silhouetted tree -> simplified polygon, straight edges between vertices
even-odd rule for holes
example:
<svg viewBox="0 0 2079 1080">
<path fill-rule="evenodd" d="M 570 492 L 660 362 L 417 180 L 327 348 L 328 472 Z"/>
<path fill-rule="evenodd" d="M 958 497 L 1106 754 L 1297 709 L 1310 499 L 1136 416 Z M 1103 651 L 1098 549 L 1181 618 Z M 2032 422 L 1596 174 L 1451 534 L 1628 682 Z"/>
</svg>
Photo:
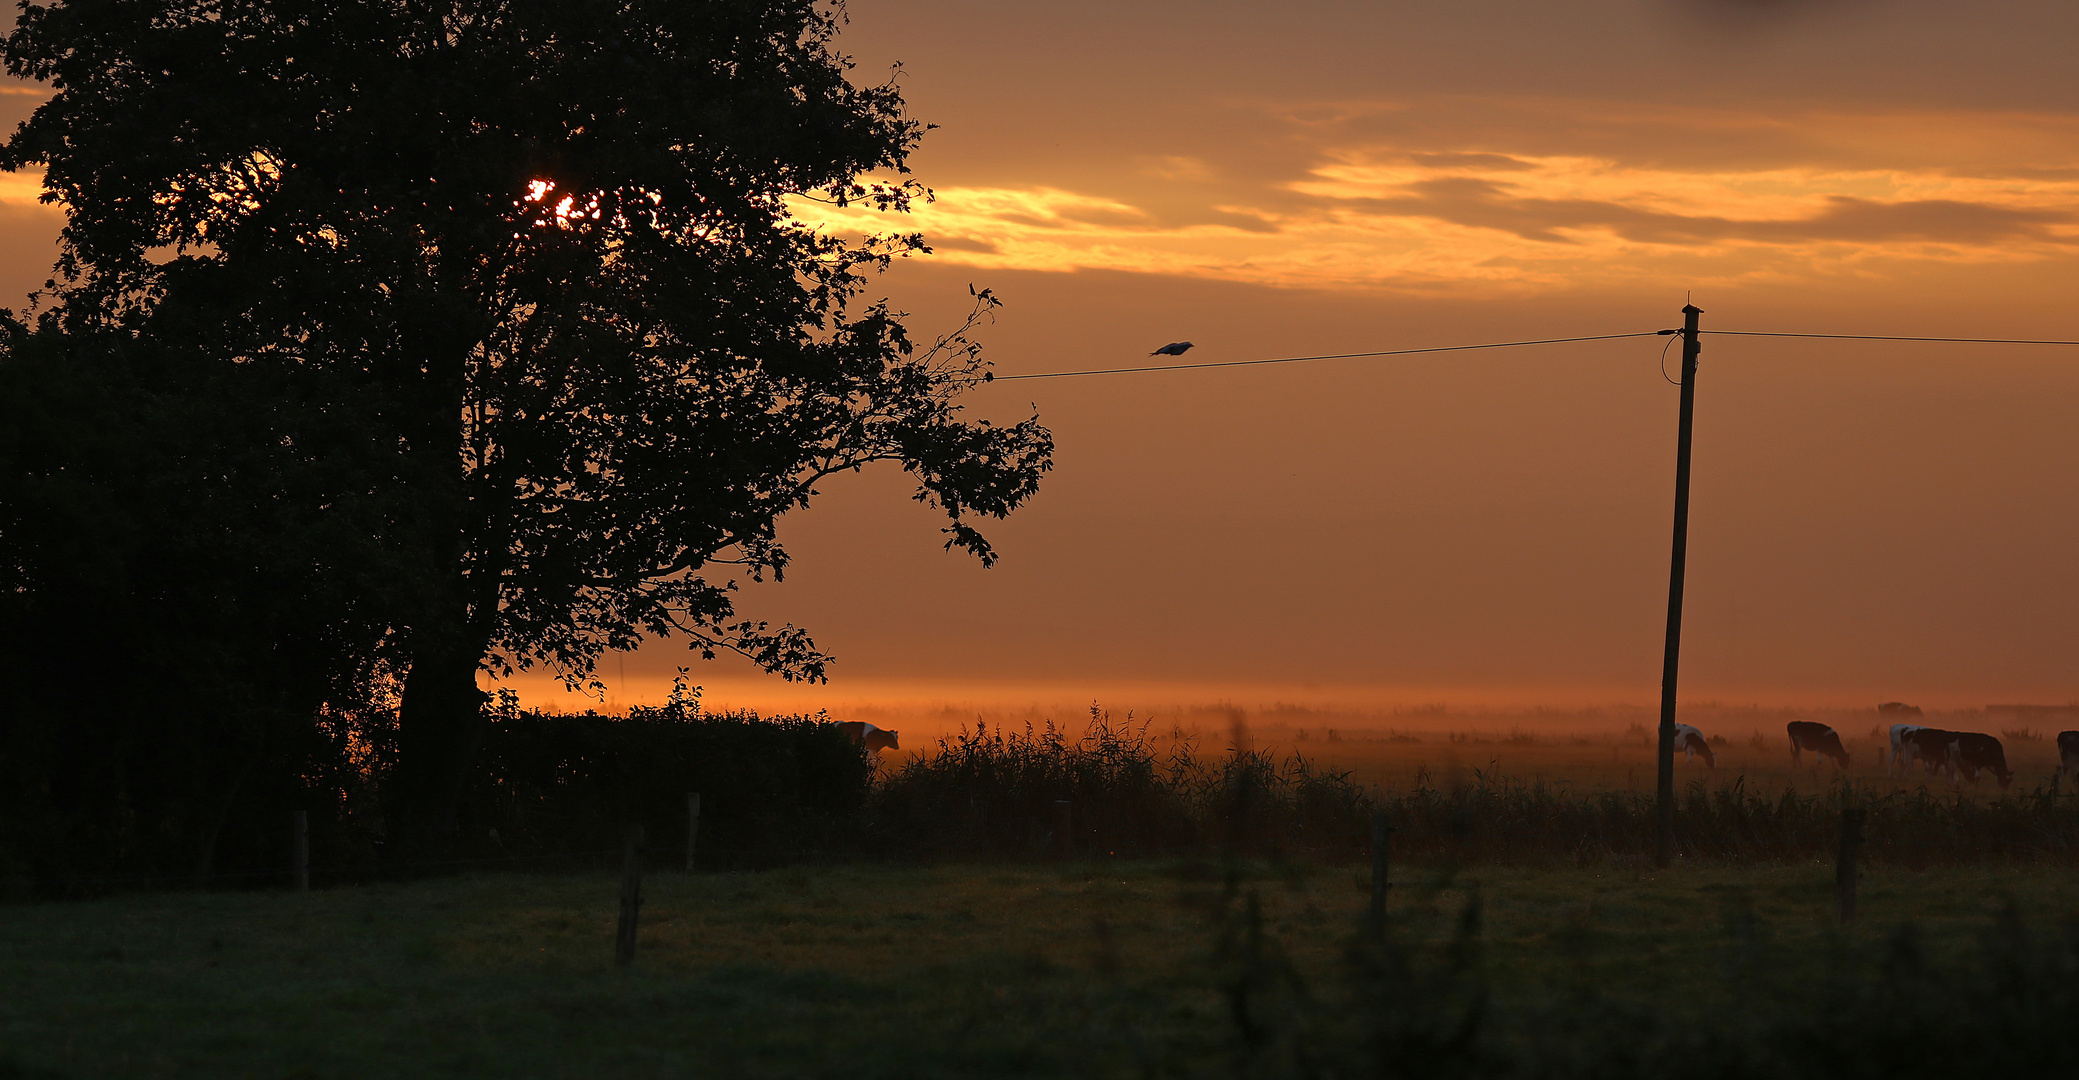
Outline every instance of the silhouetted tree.
<svg viewBox="0 0 2079 1080">
<path fill-rule="evenodd" d="M 1007 427 L 961 419 L 954 399 L 988 374 L 966 331 L 916 350 L 895 311 L 859 300 L 866 274 L 923 245 L 917 236 L 835 238 L 792 220 L 789 199 L 823 199 L 900 211 L 925 194 L 904 166 L 921 133 L 893 85 L 855 86 L 833 44 L 843 8 L 806 0 L 378 0 L 323 5 L 224 0 L 78 0 L 25 7 L 5 50 L 10 73 L 50 83 L 57 93 L 12 137 L 0 165 L 39 166 L 69 216 L 43 333 L 114 335 L 246 371 L 269 395 L 239 398 L 305 482 L 293 496 L 355 524 L 354 535 L 310 554 L 313 576 L 352 577 L 368 657 L 403 673 L 397 809 L 420 838 L 447 832 L 482 724 L 479 668 L 543 663 L 577 682 L 605 650 L 631 647 L 642 634 L 686 636 L 705 656 L 730 649 L 787 678 L 821 678 L 826 659 L 801 631 L 738 618 L 725 574 L 780 575 L 787 564 L 773 525 L 830 474 L 891 460 L 916 475 L 917 497 L 946 511 L 948 544 L 994 560 L 972 517 L 1004 515 L 1030 497 L 1051 461 L 1051 436 L 1033 418 Z M 968 328 L 995 302 L 982 292 Z"/>
</svg>

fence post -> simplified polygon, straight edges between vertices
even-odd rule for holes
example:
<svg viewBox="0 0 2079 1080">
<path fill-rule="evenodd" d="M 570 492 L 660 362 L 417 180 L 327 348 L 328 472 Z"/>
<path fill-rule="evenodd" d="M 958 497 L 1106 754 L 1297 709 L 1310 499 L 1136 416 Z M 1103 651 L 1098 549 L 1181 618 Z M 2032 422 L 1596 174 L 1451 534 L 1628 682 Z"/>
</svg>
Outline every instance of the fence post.
<svg viewBox="0 0 2079 1080">
<path fill-rule="evenodd" d="M 1063 860 L 1070 859 L 1072 852 L 1071 838 L 1072 816 L 1072 808 L 1069 800 L 1056 800 L 1055 805 L 1057 816 L 1057 854 Z"/>
<path fill-rule="evenodd" d="M 615 951 L 615 965 L 622 967 L 630 965 L 634 959 L 637 936 L 638 911 L 641 905 L 640 886 L 643 828 L 639 825 L 631 825 L 626 834 L 619 920 L 617 928 Z"/>
<path fill-rule="evenodd" d="M 1393 832 L 1384 813 L 1374 813 L 1371 825 L 1371 891 L 1369 911 L 1369 926 L 1374 936 L 1383 936 L 1385 924 L 1386 900 L 1389 882 L 1390 836 Z"/>
<path fill-rule="evenodd" d="M 1839 850 L 1836 876 L 1838 913 L 1839 923 L 1846 925 L 1854 922 L 1856 911 L 1857 859 L 1862 837 L 1860 833 L 1865 811 L 1844 807 L 1842 811 Z"/>
<path fill-rule="evenodd" d="M 687 823 L 687 835 L 685 853 L 685 872 L 692 873 L 695 869 L 695 854 L 700 817 L 701 795 L 697 792 L 686 793 Z"/>
<path fill-rule="evenodd" d="M 298 809 L 293 813 L 293 847 L 292 866 L 295 891 L 306 894 L 309 890 L 309 844 L 307 811 Z"/>
</svg>

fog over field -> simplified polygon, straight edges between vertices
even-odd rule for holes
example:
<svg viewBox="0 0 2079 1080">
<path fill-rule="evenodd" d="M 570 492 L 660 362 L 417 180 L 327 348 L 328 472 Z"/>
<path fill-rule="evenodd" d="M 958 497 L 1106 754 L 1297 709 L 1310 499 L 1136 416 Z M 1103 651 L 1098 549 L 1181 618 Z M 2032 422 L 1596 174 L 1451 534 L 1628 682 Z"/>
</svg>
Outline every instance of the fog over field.
<svg viewBox="0 0 2079 1080">
<path fill-rule="evenodd" d="M 901 750 L 884 754 L 886 765 L 938 751 L 938 741 L 982 725 L 991 730 L 1044 730 L 1051 724 L 1072 741 L 1088 732 L 1093 717 L 1141 731 L 1164 750 L 1219 755 L 1237 746 L 1303 758 L 1381 787 L 1446 786 L 1488 780 L 1565 783 L 1587 789 L 1652 790 L 1657 704 L 1640 700 L 1548 705 L 1455 688 L 1438 688 L 1435 696 L 1477 703 L 1414 702 L 1361 688 L 1233 686 L 1194 695 L 1191 686 L 1107 684 L 1101 695 L 1074 700 L 1064 686 L 920 685 L 874 680 L 856 697 L 834 686 L 807 687 L 733 682 L 702 694 L 710 712 L 744 707 L 765 714 L 795 713 L 866 722 L 901 733 Z M 1852 758 L 1846 778 L 1871 790 L 1951 790 L 1947 777 L 1928 777 L 1919 766 L 1896 778 L 1885 768 L 1890 723 L 1872 704 L 1704 702 L 1683 703 L 1679 720 L 1697 727 L 1713 742 L 1717 766 L 1677 760 L 1678 783 L 1744 780 L 1751 789 L 1822 790 L 1842 777 L 1832 764 L 1809 754 L 1793 766 L 1785 725 L 1798 720 L 1824 723 L 1837 730 Z M 1924 725 L 1998 735 L 2022 789 L 2047 781 L 2057 762 L 2056 731 L 2079 727 L 2079 712 L 2017 717 L 1994 704 L 1922 704 Z M 597 699 L 532 680 L 524 697 L 552 710 L 616 712 L 661 701 L 671 690 L 667 681 L 633 678 L 617 686 L 611 673 Z M 1961 785 L 1964 793 L 1989 796 L 1999 790 L 1990 779 Z"/>
</svg>

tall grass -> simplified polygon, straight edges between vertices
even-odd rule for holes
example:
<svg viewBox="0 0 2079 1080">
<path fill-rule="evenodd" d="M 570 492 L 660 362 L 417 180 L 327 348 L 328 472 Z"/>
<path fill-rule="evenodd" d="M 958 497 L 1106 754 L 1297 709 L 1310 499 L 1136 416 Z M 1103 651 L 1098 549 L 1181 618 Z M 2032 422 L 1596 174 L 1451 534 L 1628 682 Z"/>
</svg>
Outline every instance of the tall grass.
<svg viewBox="0 0 2079 1080">
<path fill-rule="evenodd" d="M 1060 802 L 1068 803 L 1067 848 L 1078 856 L 1126 856 L 1213 851 L 1347 853 L 1363 845 L 1373 800 L 1344 773 L 1322 772 L 1298 755 L 1283 760 L 1240 746 L 1219 757 L 1201 756 L 1187 740 L 1159 754 L 1142 723 L 1116 722 L 1095 707 L 1083 736 L 1072 738 L 1051 721 L 1042 728 L 1008 732 L 979 724 L 940 741 L 937 753 L 913 759 L 878 784 L 870 802 L 874 823 L 892 852 L 943 857 L 1030 857 L 1058 851 L 1064 843 Z"/>
<path fill-rule="evenodd" d="M 1361 1076 L 1424 1078 L 1723 1078 L 1727 1077 L 1856 1078 L 2071 1075 L 2079 1064 L 2079 924 L 2035 927 L 2007 903 L 1967 950 L 1934 953 L 1911 924 L 1899 926 L 1874 951 L 1836 940 L 1813 972 L 1751 919 L 1731 921 L 1722 977 L 1691 979 L 1678 994 L 1647 1003 L 1576 977 L 1556 993 L 1496 993 L 1493 964 L 1483 946 L 1477 893 L 1459 910 L 1455 930 L 1441 943 L 1426 942 L 1391 920 L 1380 934 L 1353 938 L 1339 966 L 1299 965 L 1266 930 L 1257 896 L 1229 887 L 1218 950 L 1227 1029 L 1218 1042 L 1173 1047 L 1162 1075 L 1263 1078 Z"/>
<path fill-rule="evenodd" d="M 1159 750 L 1143 723 L 1117 722 L 1096 708 L 1083 735 L 1073 738 L 1055 724 L 1009 732 L 978 725 L 941 741 L 936 753 L 913 759 L 877 783 L 866 804 L 879 852 L 931 857 L 1024 858 L 1059 851 L 1059 801 L 1070 803 L 1070 851 L 1084 857 L 1221 852 L 1347 859 L 1368 849 L 1371 816 L 1382 813 L 1394 829 L 1395 854 L 1460 862 L 1561 860 L 1581 863 L 1641 859 L 1653 850 L 1657 808 L 1652 794 L 1614 791 L 1582 792 L 1563 784 L 1516 780 L 1475 770 L 1471 782 L 1442 789 L 1427 781 L 1402 792 L 1369 788 L 1296 754 L 1282 758 L 1250 748 L 1240 732 L 1225 753 L 1203 755 L 1189 738 Z M 2079 850 L 2079 803 L 2050 784 L 1985 802 L 1929 790 L 1875 793 L 1840 779 L 1820 791 L 1756 795 L 1739 778 L 1713 787 L 1694 781 L 1678 795 L 1676 848 L 1684 858 L 1783 861 L 1830 857 L 1838 842 L 1842 807 L 1863 809 L 1864 858 L 1909 866 L 1980 860 L 2071 859 Z"/>
<path fill-rule="evenodd" d="M 1694 781 L 1678 796 L 1675 821 L 1677 851 L 1687 858 L 1785 860 L 1830 857 L 1838 843 L 1842 807 L 1864 809 L 1864 857 L 1909 866 L 1980 860 L 2071 859 L 2079 836 L 2079 804 L 2050 785 L 1987 802 L 1921 790 L 1875 794 L 1840 780 L 1820 792 L 1757 796 L 1738 779 L 1711 788 Z M 1652 851 L 1656 820 L 1655 796 L 1627 791 L 1579 792 L 1564 786 L 1475 774 L 1475 782 L 1447 790 L 1426 786 L 1382 798 L 1377 807 L 1395 823 L 1397 851 L 1462 861 L 1570 858 L 1579 861 L 1634 858 Z"/>
</svg>

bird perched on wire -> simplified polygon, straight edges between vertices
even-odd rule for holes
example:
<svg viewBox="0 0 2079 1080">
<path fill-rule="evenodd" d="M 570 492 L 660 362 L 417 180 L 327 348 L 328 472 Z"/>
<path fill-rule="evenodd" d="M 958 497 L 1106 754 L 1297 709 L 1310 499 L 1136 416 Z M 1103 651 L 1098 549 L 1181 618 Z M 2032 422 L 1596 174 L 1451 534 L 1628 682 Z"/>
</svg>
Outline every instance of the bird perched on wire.
<svg viewBox="0 0 2079 1080">
<path fill-rule="evenodd" d="M 1150 353 L 1150 357 L 1161 355 L 1180 356 L 1186 351 L 1193 347 L 1193 343 L 1188 341 L 1182 342 L 1173 342 L 1165 345 Z"/>
</svg>

